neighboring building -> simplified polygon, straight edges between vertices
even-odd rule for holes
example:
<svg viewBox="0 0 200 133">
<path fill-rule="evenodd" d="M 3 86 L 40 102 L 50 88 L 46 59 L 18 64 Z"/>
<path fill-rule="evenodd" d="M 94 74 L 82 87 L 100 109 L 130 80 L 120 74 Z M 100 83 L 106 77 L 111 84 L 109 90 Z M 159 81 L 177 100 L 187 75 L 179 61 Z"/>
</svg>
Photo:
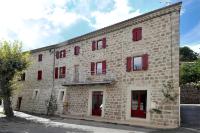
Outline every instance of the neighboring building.
<svg viewBox="0 0 200 133">
<path fill-rule="evenodd" d="M 179 109 L 179 96 L 172 102 L 163 102 L 164 97 L 162 92 L 163 84 L 167 84 L 168 81 L 173 81 L 172 84 L 175 89 L 173 93 L 179 94 L 179 22 L 181 3 L 177 3 L 151 12 L 113 25 L 58 44 L 37 49 L 31 51 L 31 65 L 22 77 L 23 88 L 17 92 L 13 98 L 14 108 L 22 111 L 46 114 L 46 104 L 52 94 L 57 100 L 57 109 L 56 113 L 63 116 L 76 118 L 127 124 L 166 128 L 178 127 L 180 122 Z"/>
</svg>

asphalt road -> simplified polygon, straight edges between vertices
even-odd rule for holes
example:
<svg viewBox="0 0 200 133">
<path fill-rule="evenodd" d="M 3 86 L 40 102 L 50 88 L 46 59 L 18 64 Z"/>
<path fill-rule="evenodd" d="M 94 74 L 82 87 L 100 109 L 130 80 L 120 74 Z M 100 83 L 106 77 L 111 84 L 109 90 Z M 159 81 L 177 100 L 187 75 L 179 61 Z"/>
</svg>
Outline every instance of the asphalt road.
<svg viewBox="0 0 200 133">
<path fill-rule="evenodd" d="M 185 128 L 183 127 L 175 129 L 167 130 L 163 130 L 153 129 L 141 127 L 129 126 L 123 125 L 113 124 L 98 122 L 81 120 L 67 119 L 56 117 L 46 118 L 30 115 L 24 113 L 18 112 L 14 112 L 17 117 L 10 119 L 5 118 L 1 113 L 0 116 L 0 133 L 196 133 L 200 132 L 200 130 L 198 130 L 191 128 Z"/>
</svg>

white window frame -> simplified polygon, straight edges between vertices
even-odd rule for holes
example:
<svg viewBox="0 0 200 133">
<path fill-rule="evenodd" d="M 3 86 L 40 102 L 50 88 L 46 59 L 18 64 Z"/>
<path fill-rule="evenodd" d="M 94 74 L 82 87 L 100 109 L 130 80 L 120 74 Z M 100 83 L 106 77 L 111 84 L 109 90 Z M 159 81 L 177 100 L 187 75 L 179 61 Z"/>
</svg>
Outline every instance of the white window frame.
<svg viewBox="0 0 200 133">
<path fill-rule="evenodd" d="M 103 49 L 103 40 L 98 40 L 97 43 L 97 50 L 102 49 Z"/>
<path fill-rule="evenodd" d="M 133 70 L 136 71 L 142 70 L 143 64 L 142 65 L 143 60 L 142 56 L 137 56 L 133 57 L 133 62 L 134 62 L 133 66 Z M 135 69 L 136 62 L 135 59 L 139 59 L 140 57 L 141 61 L 140 59 L 141 63 L 140 61 L 141 65 L 141 68 L 137 69 L 139 68 Z"/>
<path fill-rule="evenodd" d="M 97 62 L 96 65 L 96 74 L 102 74 L 103 64 L 102 62 Z M 101 64 L 101 67 L 97 65 Z"/>
</svg>

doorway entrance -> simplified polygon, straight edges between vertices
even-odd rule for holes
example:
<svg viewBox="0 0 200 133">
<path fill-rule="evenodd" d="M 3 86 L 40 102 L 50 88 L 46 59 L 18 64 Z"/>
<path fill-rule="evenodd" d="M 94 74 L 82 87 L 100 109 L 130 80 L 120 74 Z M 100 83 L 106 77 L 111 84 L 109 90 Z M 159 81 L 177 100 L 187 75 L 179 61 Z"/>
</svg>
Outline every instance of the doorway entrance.
<svg viewBox="0 0 200 133">
<path fill-rule="evenodd" d="M 102 114 L 103 100 L 103 91 L 96 91 L 92 92 L 92 115 L 95 116 L 101 116 Z"/>
<path fill-rule="evenodd" d="M 16 109 L 19 110 L 20 110 L 21 105 L 22 97 L 18 97 L 17 104 L 17 105 Z"/>
<path fill-rule="evenodd" d="M 140 91 L 132 91 L 131 102 L 131 117 L 146 118 L 146 109 L 147 103 L 146 105 L 147 101 L 147 92 L 146 90 L 142 90 Z"/>
</svg>

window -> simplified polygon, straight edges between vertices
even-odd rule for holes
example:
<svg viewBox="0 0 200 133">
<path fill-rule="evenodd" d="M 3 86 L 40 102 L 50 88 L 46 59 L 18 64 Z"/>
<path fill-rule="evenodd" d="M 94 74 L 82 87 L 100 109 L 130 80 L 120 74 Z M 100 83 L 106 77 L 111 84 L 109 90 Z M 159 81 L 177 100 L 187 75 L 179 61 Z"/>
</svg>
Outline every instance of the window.
<svg viewBox="0 0 200 133">
<path fill-rule="evenodd" d="M 25 81 L 25 73 L 22 73 L 21 76 L 21 81 Z"/>
<path fill-rule="evenodd" d="M 102 74 L 102 62 L 100 62 L 96 64 L 96 74 Z"/>
<path fill-rule="evenodd" d="M 62 67 L 60 67 L 59 74 L 59 78 L 65 78 L 65 73 L 66 67 L 64 66 Z"/>
<path fill-rule="evenodd" d="M 33 95 L 32 99 L 37 99 L 39 91 L 40 90 L 35 90 L 33 91 Z"/>
<path fill-rule="evenodd" d="M 97 48 L 97 50 L 106 48 L 106 38 L 103 38 L 97 41 L 92 41 L 92 51 L 95 51 Z"/>
<path fill-rule="evenodd" d="M 147 104 L 147 92 L 146 90 L 143 90 L 139 91 L 132 91 L 131 98 L 131 117 L 146 118 Z"/>
<path fill-rule="evenodd" d="M 142 68 L 142 57 L 133 57 L 133 70 L 141 70 Z"/>
<path fill-rule="evenodd" d="M 79 46 L 75 46 L 74 49 L 74 55 L 79 55 L 80 51 L 80 47 Z"/>
<path fill-rule="evenodd" d="M 58 67 L 56 67 L 55 70 L 55 76 L 54 74 L 56 80 L 57 78 L 58 80 Z"/>
<path fill-rule="evenodd" d="M 142 39 L 142 28 L 140 27 L 138 28 L 136 28 L 132 30 L 132 40 L 134 41 L 138 41 Z"/>
<path fill-rule="evenodd" d="M 40 69 L 38 72 L 37 78 L 38 80 L 42 80 L 42 71 Z"/>
<path fill-rule="evenodd" d="M 106 61 L 101 61 L 103 62 L 96 62 L 98 63 L 91 62 L 91 75 L 94 75 L 95 73 L 98 74 L 106 74 Z"/>
<path fill-rule="evenodd" d="M 133 70 L 134 71 L 147 70 L 148 68 L 148 54 L 144 54 L 144 55 L 132 57 L 127 57 L 126 60 L 127 60 L 126 67 L 126 71 L 129 72 Z"/>
<path fill-rule="evenodd" d="M 59 101 L 64 101 L 64 96 L 65 92 L 64 91 L 60 91 L 59 96 Z"/>
<path fill-rule="evenodd" d="M 38 56 L 38 62 L 41 62 L 42 60 L 42 56 L 44 55 L 40 54 Z"/>
<path fill-rule="evenodd" d="M 97 42 L 97 49 L 102 49 L 103 47 L 103 42 L 104 41 L 100 40 L 98 41 Z"/>
<path fill-rule="evenodd" d="M 64 49 L 65 50 L 57 51 L 56 52 L 56 56 L 55 54 L 56 58 L 57 59 L 66 57 L 66 50 Z"/>
</svg>

